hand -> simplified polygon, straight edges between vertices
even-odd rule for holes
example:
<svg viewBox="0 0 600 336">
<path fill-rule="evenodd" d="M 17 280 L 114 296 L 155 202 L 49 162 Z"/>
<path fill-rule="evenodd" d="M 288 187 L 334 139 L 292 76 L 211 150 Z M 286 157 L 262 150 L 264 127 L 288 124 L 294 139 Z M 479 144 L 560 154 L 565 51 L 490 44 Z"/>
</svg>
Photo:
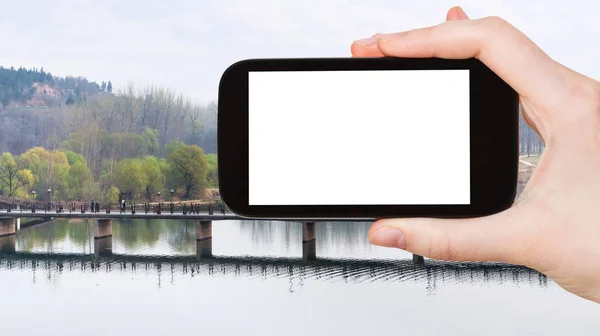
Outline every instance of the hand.
<svg viewBox="0 0 600 336">
<path fill-rule="evenodd" d="M 494 16 L 470 21 L 459 6 L 448 11 L 447 22 L 431 27 L 393 34 L 377 34 L 370 38 L 354 42 L 351 47 L 353 57 L 434 57 L 455 59 L 478 58 L 518 92 L 525 120 L 540 135 L 546 147 L 535 171 L 517 202 L 507 210 L 491 216 L 467 219 L 438 219 L 418 218 L 378 220 L 369 231 L 370 242 L 377 245 L 403 249 L 413 253 L 438 260 L 503 262 L 527 266 L 547 275 L 566 290 L 585 298 L 600 303 L 600 83 L 573 71 L 554 61 L 522 33 L 505 21 Z"/>
</svg>

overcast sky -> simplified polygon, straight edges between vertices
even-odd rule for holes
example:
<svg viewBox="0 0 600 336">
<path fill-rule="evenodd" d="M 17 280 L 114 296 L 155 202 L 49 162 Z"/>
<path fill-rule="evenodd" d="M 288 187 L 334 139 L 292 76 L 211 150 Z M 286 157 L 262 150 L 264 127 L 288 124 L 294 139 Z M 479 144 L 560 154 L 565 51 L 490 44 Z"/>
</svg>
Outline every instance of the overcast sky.
<svg viewBox="0 0 600 336">
<path fill-rule="evenodd" d="M 202 103 L 217 99 L 218 82 L 223 71 L 231 64 L 241 59 L 269 57 L 349 57 L 349 46 L 353 40 L 379 33 L 399 31 L 436 24 L 444 20 L 447 8 L 460 4 L 472 18 L 495 15 L 505 18 L 527 34 L 555 59 L 576 70 L 600 80 L 600 3 L 592 0 L 559 1 L 555 0 L 467 0 L 460 2 L 441 0 L 278 0 L 83 0 L 43 1 L 0 0 L 0 65 L 7 66 L 43 67 L 54 74 L 84 76 L 93 81 L 111 80 L 117 89 L 131 82 L 142 85 L 155 84 L 170 87 Z"/>
</svg>

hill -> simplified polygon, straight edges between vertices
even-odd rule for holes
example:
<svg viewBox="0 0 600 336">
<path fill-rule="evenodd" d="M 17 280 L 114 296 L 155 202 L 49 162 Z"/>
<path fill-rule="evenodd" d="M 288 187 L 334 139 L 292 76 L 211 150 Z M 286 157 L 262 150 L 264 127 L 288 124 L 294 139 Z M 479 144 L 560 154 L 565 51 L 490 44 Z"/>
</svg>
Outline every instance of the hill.
<svg viewBox="0 0 600 336">
<path fill-rule="evenodd" d="M 57 77 L 42 69 L 8 68 L 0 66 L 0 152 L 9 152 L 17 155 L 37 146 L 56 149 L 67 148 L 83 155 L 89 160 L 95 171 L 99 171 L 101 161 L 107 159 L 98 148 L 120 141 L 130 141 L 151 131 L 156 135 L 157 146 L 150 154 L 162 156 L 166 153 L 165 146 L 172 142 L 180 142 L 201 147 L 207 153 L 216 153 L 216 104 L 195 105 L 187 98 L 167 88 L 151 86 L 142 88 L 131 85 L 120 92 L 113 92 L 112 81 L 97 83 L 83 77 Z M 132 150 L 104 150 L 111 153 L 110 160 L 147 154 L 141 146 L 139 154 Z"/>
<path fill-rule="evenodd" d="M 54 190 L 52 194 L 42 196 L 63 200 L 102 200 L 114 202 L 122 195 L 130 200 L 139 199 L 152 200 L 157 191 L 172 193 L 171 197 L 188 199 L 196 197 L 205 198 L 209 189 L 217 187 L 216 131 L 217 107 L 214 103 L 203 105 L 193 104 L 190 99 L 167 88 L 154 86 L 138 87 L 132 84 L 118 92 L 113 92 L 112 81 L 98 83 L 89 81 L 84 77 L 57 77 L 42 69 L 6 68 L 0 66 L 0 197 L 32 197 L 32 191 Z"/>
<path fill-rule="evenodd" d="M 99 84 L 95 82 L 90 82 L 84 77 L 57 77 L 46 71 L 43 68 L 39 69 L 34 68 L 28 69 L 21 67 L 17 69 L 13 67 L 7 68 L 0 66 L 0 109 L 5 109 L 12 106 L 24 106 L 28 107 L 37 106 L 43 106 L 50 107 L 59 106 L 63 104 L 71 104 L 86 95 L 93 95 L 103 92 L 112 92 L 112 82 Z"/>
</svg>

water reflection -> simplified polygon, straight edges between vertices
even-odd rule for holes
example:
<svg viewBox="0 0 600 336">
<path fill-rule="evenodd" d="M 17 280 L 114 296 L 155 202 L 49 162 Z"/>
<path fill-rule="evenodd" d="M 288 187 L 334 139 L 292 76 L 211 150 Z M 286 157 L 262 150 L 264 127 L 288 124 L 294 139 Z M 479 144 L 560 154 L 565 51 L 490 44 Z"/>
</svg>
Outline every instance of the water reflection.
<svg viewBox="0 0 600 336">
<path fill-rule="evenodd" d="M 8 308 L 3 311 L 3 334 L 37 335 L 49 330 L 51 334 L 72 335 L 142 334 L 147 335 L 183 335 L 195 332 L 218 335 L 259 334 L 314 335 L 359 335 L 382 334 L 420 335 L 507 335 L 527 333 L 533 335 L 573 335 L 598 330 L 598 309 L 595 305 L 567 294 L 545 276 L 527 268 L 500 264 L 439 262 L 428 260 L 422 265 L 414 264 L 411 255 L 402 251 L 371 246 L 366 238 L 370 223 L 317 223 L 315 244 L 308 249 L 303 244 L 301 223 L 236 221 L 213 222 L 211 246 L 198 246 L 195 221 L 141 220 L 113 221 L 113 236 L 107 240 L 94 239 L 94 222 L 58 220 L 20 231 L 4 244 L 8 249 L 0 255 L 0 285 L 8 289 L 2 297 Z M 196 250 L 210 247 L 212 258 L 198 258 Z M 315 250 L 316 259 L 306 258 L 305 250 Z M 500 319 L 509 323 L 496 323 Z"/>
<path fill-rule="evenodd" d="M 45 273 L 49 279 L 57 278 L 64 270 L 83 272 L 135 272 L 141 269 L 159 276 L 165 272 L 182 275 L 257 278 L 287 278 L 292 287 L 311 281 L 342 281 L 346 283 L 395 282 L 422 282 L 429 293 L 434 293 L 440 284 L 450 283 L 489 284 L 526 284 L 544 287 L 548 285 L 547 277 L 527 268 L 500 264 L 435 262 L 430 260 L 423 264 L 415 264 L 410 254 L 400 251 L 374 248 L 366 239 L 370 223 L 323 223 L 316 226 L 316 241 L 302 242 L 302 228 L 300 223 L 256 221 L 226 221 L 213 223 L 213 240 L 196 240 L 196 221 L 130 219 L 132 220 L 113 221 L 113 237 L 93 239 L 93 220 L 57 220 L 21 231 L 2 244 L 4 252 L 0 256 L 0 269 L 12 270 L 17 269 Z"/>
<path fill-rule="evenodd" d="M 0 256 L 0 270 L 31 270 L 33 274 L 40 272 L 46 275 L 49 280 L 60 276 L 63 272 L 110 273 L 114 272 L 135 274 L 140 270 L 158 277 L 167 275 L 212 276 L 268 279 L 273 278 L 287 278 L 294 287 L 310 281 L 357 283 L 392 282 L 414 282 L 423 283 L 429 293 L 433 294 L 438 286 L 450 284 L 487 284 L 500 285 L 504 284 L 521 285 L 525 284 L 544 288 L 548 286 L 548 279 L 536 271 L 523 267 L 500 264 L 456 263 L 429 261 L 423 265 L 416 265 L 410 260 L 391 261 L 381 260 L 366 261 L 362 260 L 318 259 L 309 263 L 299 258 L 266 258 L 222 257 L 200 260 L 193 257 L 159 257 L 114 255 L 110 257 L 98 257 L 82 255 L 21 253 Z"/>
</svg>

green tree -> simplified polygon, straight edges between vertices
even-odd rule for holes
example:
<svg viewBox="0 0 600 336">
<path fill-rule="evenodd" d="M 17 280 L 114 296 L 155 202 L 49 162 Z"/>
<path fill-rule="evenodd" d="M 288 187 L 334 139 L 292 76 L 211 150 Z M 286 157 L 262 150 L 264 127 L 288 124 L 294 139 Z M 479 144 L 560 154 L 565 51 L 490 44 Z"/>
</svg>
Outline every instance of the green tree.
<svg viewBox="0 0 600 336">
<path fill-rule="evenodd" d="M 120 192 L 118 188 L 114 186 L 111 187 L 106 189 L 104 193 L 104 198 L 105 202 L 114 203 L 116 204 L 118 201 Z"/>
<path fill-rule="evenodd" d="M 218 186 L 218 159 L 216 154 L 207 154 L 208 169 L 207 178 L 208 186 L 213 188 L 217 188 Z"/>
<path fill-rule="evenodd" d="M 133 199 L 139 195 L 145 188 L 148 183 L 147 177 L 139 159 L 125 159 L 120 161 L 117 167 L 116 184 L 117 188 L 122 192 L 127 194 L 130 199 Z"/>
<path fill-rule="evenodd" d="M 44 195 L 41 197 L 46 197 L 45 189 L 50 189 L 53 191 L 51 195 L 53 199 L 65 199 L 68 189 L 67 176 L 70 168 L 67 157 L 63 152 L 46 150 L 44 147 L 33 147 L 21 155 L 21 159 L 27 162 L 29 169 L 35 177 L 35 181 L 33 189 Z"/>
<path fill-rule="evenodd" d="M 204 191 L 207 185 L 208 162 L 203 150 L 199 147 L 195 145 L 187 145 L 176 150 L 169 156 L 168 161 L 171 168 L 171 172 L 178 183 L 184 189 L 186 199 L 193 195 L 203 197 Z"/>
<path fill-rule="evenodd" d="M 112 82 L 110 81 L 109 80 L 106 88 L 107 92 L 112 93 L 113 85 L 112 87 Z"/>
<path fill-rule="evenodd" d="M 147 153 L 150 155 L 157 155 L 159 146 L 158 141 L 158 130 L 149 128 L 146 128 L 143 136 L 146 143 L 147 149 Z"/>
<path fill-rule="evenodd" d="M 6 152 L 0 156 L 0 194 L 3 194 L 9 197 L 26 197 L 28 194 L 28 190 L 33 184 L 35 180 L 33 174 L 27 167 L 27 162 L 18 158 L 15 159 L 10 153 Z"/>
<path fill-rule="evenodd" d="M 100 176 L 100 184 L 105 190 L 116 185 L 116 181 L 118 165 L 118 162 L 113 160 L 107 160 L 102 163 L 102 166 Z"/>
<path fill-rule="evenodd" d="M 173 140 L 164 146 L 165 156 L 168 157 L 176 150 L 179 148 L 184 147 L 185 147 L 185 143 L 182 142 L 177 140 Z"/>
<path fill-rule="evenodd" d="M 69 150 L 63 149 L 60 150 L 60 152 L 64 153 L 67 159 L 68 164 L 71 166 L 79 162 L 84 163 L 87 167 L 87 161 L 83 155 L 74 152 Z"/>
<path fill-rule="evenodd" d="M 162 171 L 159 163 L 156 157 L 152 156 L 147 156 L 143 159 L 142 164 L 143 170 L 146 176 L 146 182 L 145 191 L 147 200 L 152 200 L 152 196 L 158 191 L 164 190 L 165 177 Z"/>
<path fill-rule="evenodd" d="M 75 161 L 73 165 L 70 166 L 67 178 L 68 192 L 68 199 L 91 199 L 97 197 L 97 192 L 92 172 L 88 168 L 86 163 L 82 161 Z"/>
<path fill-rule="evenodd" d="M 158 158 L 157 161 L 162 174 L 164 177 L 164 185 L 166 190 L 170 190 L 172 189 L 176 192 L 178 188 L 178 181 L 176 177 L 172 174 L 171 168 L 169 162 L 164 158 Z"/>
</svg>

